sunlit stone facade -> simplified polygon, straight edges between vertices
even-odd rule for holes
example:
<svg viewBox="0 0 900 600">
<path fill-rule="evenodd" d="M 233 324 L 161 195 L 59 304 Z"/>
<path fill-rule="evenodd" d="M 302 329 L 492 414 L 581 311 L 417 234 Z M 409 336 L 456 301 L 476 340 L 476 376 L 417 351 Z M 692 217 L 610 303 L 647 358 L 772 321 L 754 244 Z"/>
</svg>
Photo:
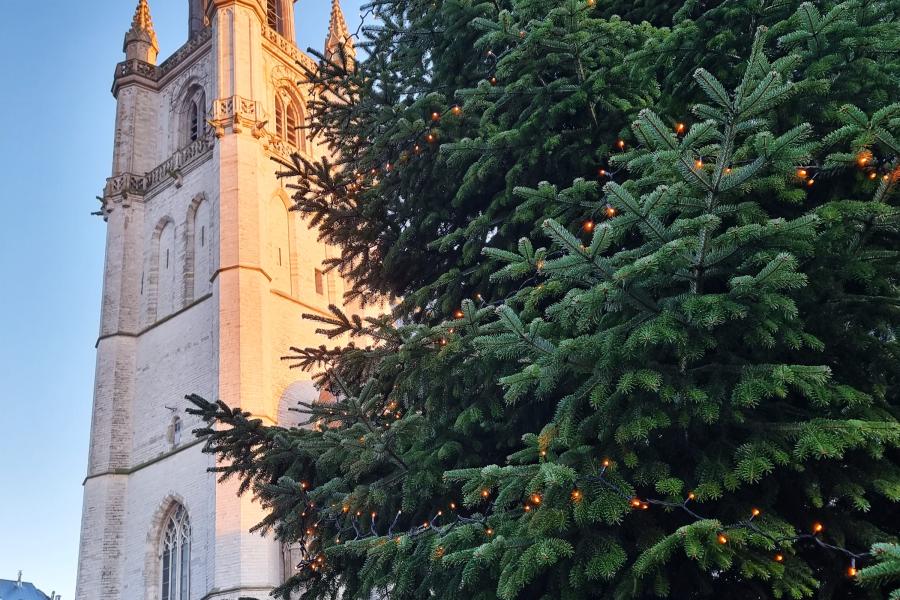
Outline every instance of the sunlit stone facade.
<svg viewBox="0 0 900 600">
<path fill-rule="evenodd" d="M 219 484 L 208 470 L 216 459 L 203 453 L 190 432 L 199 424 L 184 412 L 186 394 L 195 393 L 241 407 L 269 423 L 286 422 L 289 404 L 318 397 L 308 375 L 291 369 L 279 359 L 290 345 L 323 344 L 301 313 L 325 314 L 330 303 L 343 305 L 344 283 L 336 273 L 324 273 L 323 263 L 333 252 L 297 213 L 289 211 L 290 201 L 270 159 L 297 151 L 315 158 L 327 152 L 300 130 L 313 89 L 296 83 L 304 78 L 296 63 L 315 64 L 293 44 L 293 0 L 190 0 L 190 39 L 168 59 L 157 65 L 159 50 L 146 0 L 140 0 L 125 40 L 125 60 L 117 65 L 112 90 L 117 102 L 112 174 L 103 192 L 101 214 L 107 223 L 107 243 L 88 472 L 85 484 L 77 589 L 78 600 L 204 600 L 262 598 L 285 578 L 291 562 L 277 541 L 247 532 L 262 516 L 249 497 L 238 498 L 235 482 Z M 335 0 L 325 49 L 349 43 L 346 25 Z"/>
</svg>

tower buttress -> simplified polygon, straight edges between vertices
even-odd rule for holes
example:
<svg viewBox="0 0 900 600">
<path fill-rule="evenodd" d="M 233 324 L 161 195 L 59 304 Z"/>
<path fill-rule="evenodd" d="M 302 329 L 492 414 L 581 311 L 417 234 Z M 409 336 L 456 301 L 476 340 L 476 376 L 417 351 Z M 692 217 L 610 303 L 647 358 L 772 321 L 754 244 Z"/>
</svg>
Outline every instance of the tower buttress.
<svg viewBox="0 0 900 600">
<path fill-rule="evenodd" d="M 335 55 L 339 56 L 343 47 L 344 59 L 352 63 L 356 56 L 355 47 L 340 5 L 339 0 L 332 0 L 332 5 L 328 33 L 325 45 L 325 55 L 326 59 L 331 60 Z"/>
<path fill-rule="evenodd" d="M 126 60 L 137 59 L 155 66 L 159 51 L 158 41 L 153 26 L 148 0 L 139 0 L 136 8 L 131 27 L 125 36 L 123 50 L 126 54 Z"/>
</svg>

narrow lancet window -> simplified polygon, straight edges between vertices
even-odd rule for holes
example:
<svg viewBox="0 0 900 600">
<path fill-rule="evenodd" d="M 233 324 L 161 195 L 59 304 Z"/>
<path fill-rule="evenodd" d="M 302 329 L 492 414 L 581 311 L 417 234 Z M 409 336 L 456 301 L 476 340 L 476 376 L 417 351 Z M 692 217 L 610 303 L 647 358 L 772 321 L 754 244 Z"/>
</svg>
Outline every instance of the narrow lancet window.
<svg viewBox="0 0 900 600">
<path fill-rule="evenodd" d="M 179 505 L 173 512 L 166 523 L 162 540 L 161 565 L 162 578 L 161 585 L 161 600 L 189 600 L 190 588 L 190 568 L 191 534 L 190 523 L 185 509 Z"/>
</svg>

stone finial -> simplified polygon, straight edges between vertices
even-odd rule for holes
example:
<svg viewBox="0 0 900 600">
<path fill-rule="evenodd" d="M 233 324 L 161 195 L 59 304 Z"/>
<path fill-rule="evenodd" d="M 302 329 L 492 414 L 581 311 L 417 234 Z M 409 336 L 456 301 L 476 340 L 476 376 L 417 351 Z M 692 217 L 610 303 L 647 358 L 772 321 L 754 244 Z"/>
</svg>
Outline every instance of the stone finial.
<svg viewBox="0 0 900 600">
<path fill-rule="evenodd" d="M 343 47 L 346 58 L 351 61 L 355 58 L 355 48 L 340 5 L 339 0 L 332 0 L 332 6 L 328 32 L 328 36 L 326 40 L 325 53 L 326 58 L 330 59 L 340 52 L 339 48 Z"/>
<path fill-rule="evenodd" d="M 148 0 L 139 0 L 135 11 L 130 30 L 125 34 L 124 49 L 127 60 L 136 59 L 155 65 L 159 51 L 158 41 L 154 30 Z"/>
</svg>

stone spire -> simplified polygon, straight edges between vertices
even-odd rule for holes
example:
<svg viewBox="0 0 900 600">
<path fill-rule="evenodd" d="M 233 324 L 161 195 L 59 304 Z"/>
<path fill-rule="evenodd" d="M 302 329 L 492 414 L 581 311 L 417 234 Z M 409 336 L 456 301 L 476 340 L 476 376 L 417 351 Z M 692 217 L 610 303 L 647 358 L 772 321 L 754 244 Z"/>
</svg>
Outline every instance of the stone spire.
<svg viewBox="0 0 900 600">
<path fill-rule="evenodd" d="M 347 59 L 351 61 L 355 58 L 355 48 L 340 5 L 339 0 L 332 0 L 332 6 L 328 34 L 325 46 L 325 54 L 326 58 L 330 59 L 335 55 L 339 53 L 339 48 L 343 47 Z"/>
<path fill-rule="evenodd" d="M 126 33 L 123 50 L 126 54 L 126 60 L 136 59 L 152 64 L 156 64 L 159 48 L 157 38 L 153 26 L 148 0 L 139 0 L 135 11 L 130 30 Z"/>
</svg>

